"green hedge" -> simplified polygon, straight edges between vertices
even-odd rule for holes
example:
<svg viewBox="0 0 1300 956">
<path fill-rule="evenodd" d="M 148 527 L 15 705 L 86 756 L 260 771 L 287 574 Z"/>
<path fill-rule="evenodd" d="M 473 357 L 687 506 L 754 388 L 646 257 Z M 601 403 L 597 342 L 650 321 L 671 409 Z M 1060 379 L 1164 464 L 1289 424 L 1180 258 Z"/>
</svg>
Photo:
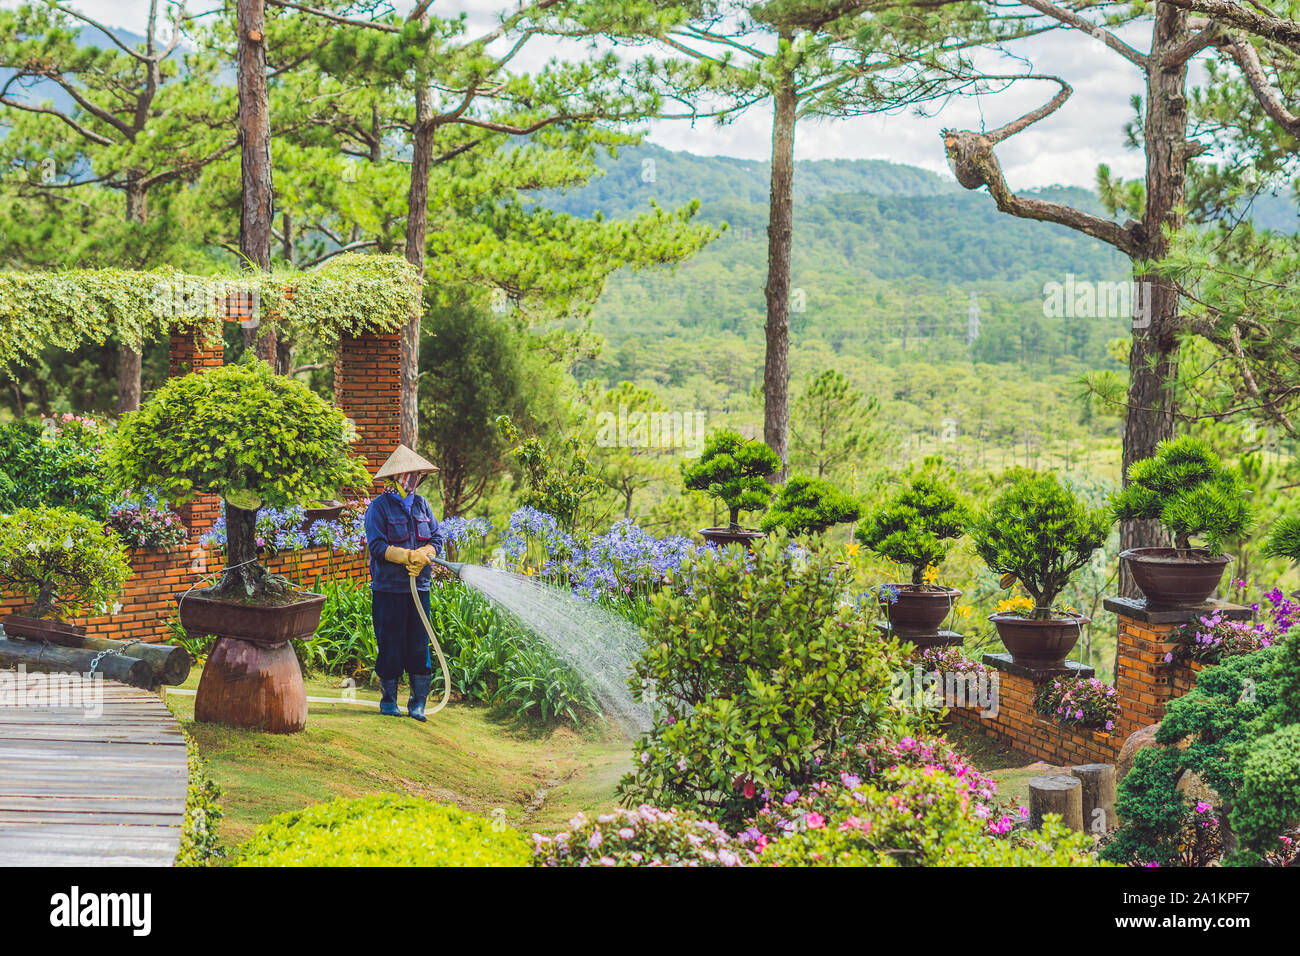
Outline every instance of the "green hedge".
<svg viewBox="0 0 1300 956">
<path fill-rule="evenodd" d="M 53 345 L 70 351 L 87 342 L 103 343 L 112 335 L 133 346 L 168 333 L 176 325 L 200 325 L 216 342 L 221 334 L 215 304 L 223 295 L 248 294 L 258 297 L 262 316 L 272 316 L 303 335 L 331 345 L 344 333 L 396 331 L 420 302 L 422 283 L 414 268 L 397 256 L 344 254 L 314 272 L 276 271 L 269 273 L 244 272 L 206 276 L 188 275 L 168 266 L 152 270 L 86 269 L 51 272 L 0 272 L 0 367 L 13 366 Z"/>
<path fill-rule="evenodd" d="M 241 849 L 235 865 L 260 867 L 277 866 L 527 866 L 532 857 L 526 840 L 513 830 L 486 817 L 412 797 L 383 795 L 337 800 L 278 815 L 265 823 Z"/>
</svg>

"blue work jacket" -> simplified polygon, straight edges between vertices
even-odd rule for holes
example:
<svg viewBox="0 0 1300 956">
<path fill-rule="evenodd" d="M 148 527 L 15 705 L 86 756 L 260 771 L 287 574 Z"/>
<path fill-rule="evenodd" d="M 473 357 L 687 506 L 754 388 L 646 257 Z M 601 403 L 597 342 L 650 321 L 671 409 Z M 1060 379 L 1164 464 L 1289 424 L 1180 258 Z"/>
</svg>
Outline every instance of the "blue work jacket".
<svg viewBox="0 0 1300 956">
<path fill-rule="evenodd" d="M 365 527 L 370 563 L 371 589 L 380 592 L 409 592 L 409 575 L 405 566 L 387 561 L 384 556 L 389 545 L 415 550 L 431 544 L 441 556 L 444 538 L 427 500 L 419 495 L 415 496 L 408 511 L 402 499 L 392 492 L 385 492 L 374 499 L 368 507 L 365 518 Z M 429 591 L 432 574 L 426 566 L 417 577 L 417 588 L 422 591 Z"/>
</svg>

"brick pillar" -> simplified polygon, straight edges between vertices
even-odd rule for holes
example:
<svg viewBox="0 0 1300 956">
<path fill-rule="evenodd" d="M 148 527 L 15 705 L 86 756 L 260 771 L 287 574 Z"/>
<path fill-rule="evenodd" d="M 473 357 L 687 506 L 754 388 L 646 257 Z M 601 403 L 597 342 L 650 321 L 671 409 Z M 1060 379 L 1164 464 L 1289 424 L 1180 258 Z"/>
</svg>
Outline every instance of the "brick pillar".
<svg viewBox="0 0 1300 956">
<path fill-rule="evenodd" d="M 372 474 L 381 466 L 399 442 L 400 424 L 400 341 L 398 333 L 386 334 L 363 333 L 359 335 L 345 335 L 339 342 L 335 363 L 335 402 L 355 424 L 359 437 L 354 447 L 365 459 Z"/>
<path fill-rule="evenodd" d="M 1191 689 L 1197 668 L 1165 659 L 1177 649 L 1176 631 L 1184 625 L 1198 621 L 1201 617 L 1217 611 L 1223 619 L 1250 620 L 1252 611 L 1244 606 L 1218 602 L 1164 609 L 1147 608 L 1146 600 L 1117 597 L 1104 600 L 1104 607 L 1118 615 L 1118 650 L 1115 683 L 1120 712 L 1117 730 L 1125 737 L 1137 730 L 1162 720 L 1168 702 Z"/>
<path fill-rule="evenodd" d="M 169 377 L 180 377 L 188 374 L 202 372 L 221 367 L 224 363 L 223 346 L 219 331 L 213 344 L 205 342 L 200 327 L 173 327 L 169 343 Z M 180 508 L 179 515 L 191 532 L 191 547 L 197 547 L 197 536 L 210 527 L 220 514 L 220 498 L 212 495 L 201 495 Z"/>
</svg>

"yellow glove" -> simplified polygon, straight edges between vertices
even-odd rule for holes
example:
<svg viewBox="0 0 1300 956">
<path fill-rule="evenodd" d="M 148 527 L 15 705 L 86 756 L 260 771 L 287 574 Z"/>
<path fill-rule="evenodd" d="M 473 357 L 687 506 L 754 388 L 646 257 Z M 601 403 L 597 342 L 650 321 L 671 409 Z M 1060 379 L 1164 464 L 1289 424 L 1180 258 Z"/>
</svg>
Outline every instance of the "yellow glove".
<svg viewBox="0 0 1300 956">
<path fill-rule="evenodd" d="M 384 557 L 386 561 L 399 564 L 409 564 L 411 553 L 408 549 L 392 546 L 387 546 Z"/>
<path fill-rule="evenodd" d="M 429 563 L 429 556 L 424 548 L 416 550 L 411 550 L 407 552 L 407 558 L 406 567 L 410 576 L 415 577 L 419 575 Z"/>
</svg>

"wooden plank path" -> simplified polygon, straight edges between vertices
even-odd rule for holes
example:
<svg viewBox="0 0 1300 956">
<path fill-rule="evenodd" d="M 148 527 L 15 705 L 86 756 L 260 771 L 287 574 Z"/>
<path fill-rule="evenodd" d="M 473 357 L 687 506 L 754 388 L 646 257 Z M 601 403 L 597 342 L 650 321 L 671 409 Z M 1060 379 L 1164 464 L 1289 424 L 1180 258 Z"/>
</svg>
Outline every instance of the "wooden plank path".
<svg viewBox="0 0 1300 956">
<path fill-rule="evenodd" d="M 0 865 L 171 866 L 179 847 L 188 785 L 187 749 L 178 722 L 156 694 L 103 680 L 103 712 L 97 715 L 79 710 L 56 711 L 0 706 Z"/>
</svg>

